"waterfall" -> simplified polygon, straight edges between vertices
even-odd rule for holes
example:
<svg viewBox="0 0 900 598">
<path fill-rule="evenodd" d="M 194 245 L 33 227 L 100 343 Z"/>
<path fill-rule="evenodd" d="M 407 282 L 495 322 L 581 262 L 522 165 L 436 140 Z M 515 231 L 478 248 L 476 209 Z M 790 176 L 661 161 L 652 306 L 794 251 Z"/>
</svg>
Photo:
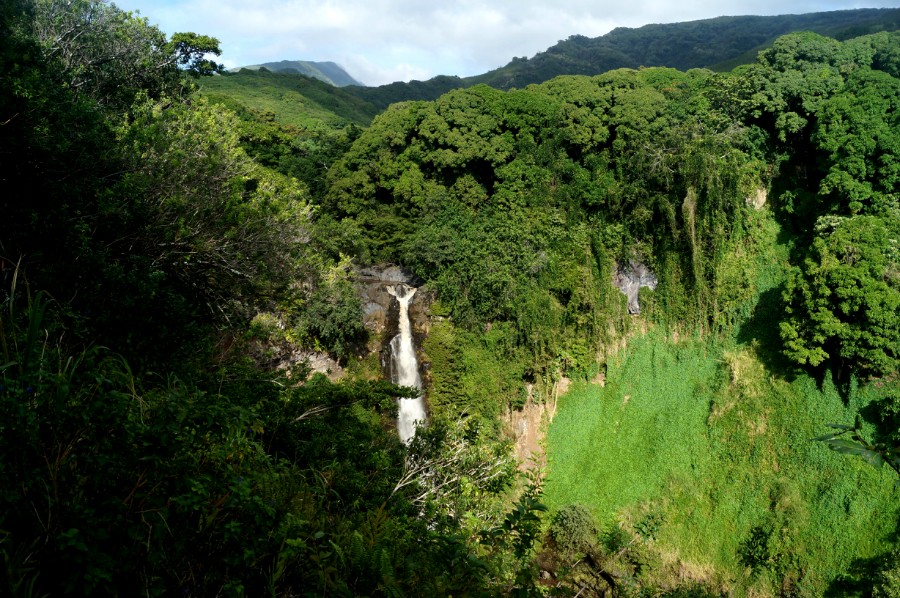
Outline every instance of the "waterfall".
<svg viewBox="0 0 900 598">
<path fill-rule="evenodd" d="M 422 385 L 418 370 L 418 365 L 412 335 L 408 309 L 409 303 L 417 289 L 403 284 L 399 284 L 387 287 L 388 293 L 397 298 L 399 305 L 399 333 L 390 342 L 390 363 L 391 383 L 421 389 Z M 399 400 L 398 431 L 402 442 L 408 443 L 415 434 L 416 424 L 425 422 L 426 416 L 422 396 L 414 398 L 404 398 Z"/>
</svg>

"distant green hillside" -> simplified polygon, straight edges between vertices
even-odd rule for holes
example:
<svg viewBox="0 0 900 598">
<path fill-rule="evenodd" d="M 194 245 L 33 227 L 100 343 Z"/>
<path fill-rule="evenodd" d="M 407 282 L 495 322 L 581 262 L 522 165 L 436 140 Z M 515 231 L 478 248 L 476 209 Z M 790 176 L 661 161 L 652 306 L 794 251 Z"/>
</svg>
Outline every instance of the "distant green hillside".
<svg viewBox="0 0 900 598">
<path fill-rule="evenodd" d="M 484 74 L 465 78 L 443 75 L 424 81 L 397 82 L 377 87 L 363 87 L 333 62 L 284 61 L 261 64 L 203 82 L 203 92 L 214 99 L 230 98 L 256 110 L 274 112 L 279 122 L 310 128 L 316 120 L 339 126 L 350 122 L 366 126 L 376 114 L 393 103 L 412 100 L 433 100 L 452 90 L 482 84 L 500 89 L 521 88 L 559 76 L 572 74 L 595 75 L 622 67 L 665 66 L 685 71 L 695 67 L 728 70 L 756 59 L 757 52 L 785 33 L 806 30 L 842 40 L 884 30 L 889 31 L 900 29 L 900 9 L 860 9 L 795 15 L 723 17 L 671 24 L 652 24 L 637 28 L 618 28 L 603 36 L 595 38 L 574 35 L 531 58 L 515 57 L 508 65 Z"/>
<path fill-rule="evenodd" d="M 350 92 L 382 109 L 395 102 L 416 99 L 435 99 L 448 91 L 481 83 L 500 89 L 523 88 L 530 84 L 540 83 L 561 75 L 596 75 L 618 68 L 637 68 L 641 66 L 663 66 L 686 70 L 693 68 L 710 68 L 714 70 L 729 70 L 738 65 L 755 61 L 758 51 L 770 45 L 776 38 L 789 32 L 810 31 L 841 40 L 881 31 L 900 30 L 900 9 L 860 9 L 792 15 L 770 16 L 733 16 L 670 24 L 652 24 L 637 28 L 618 28 L 603 36 L 595 38 L 574 35 L 531 58 L 517 57 L 505 66 L 481 75 L 465 78 L 440 76 L 427 81 L 414 81 L 371 88 L 351 87 Z"/>
<path fill-rule="evenodd" d="M 900 30 L 900 9 L 859 9 L 794 15 L 768 16 L 733 16 L 670 24 L 652 24 L 637 28 L 619 28 L 597 38 L 574 35 L 531 58 L 515 57 L 504 67 L 479 75 L 465 78 L 443 75 L 424 81 L 397 82 L 377 87 L 365 87 L 333 62 L 288 61 L 272 62 L 245 68 L 204 82 L 203 92 L 214 99 L 230 98 L 256 110 L 274 112 L 279 122 L 307 127 L 317 120 L 339 126 L 350 122 L 366 126 L 376 114 L 393 103 L 412 100 L 433 100 L 452 90 L 484 83 L 498 89 L 522 88 L 560 76 L 573 74 L 594 75 L 622 67 L 663 66 L 686 70 L 699 67 L 723 71 L 754 61 L 759 50 L 769 46 L 775 38 L 790 32 L 811 31 L 841 40 L 881 31 Z"/>
<path fill-rule="evenodd" d="M 670 24 L 652 24 L 637 28 L 618 28 L 601 37 L 591 38 L 575 35 L 530 59 L 516 57 L 504 67 L 465 80 L 467 84 L 484 83 L 496 88 L 507 89 L 545 81 L 562 74 L 577 74 L 592 75 L 623 67 L 662 66 L 686 70 L 693 68 L 710 68 L 714 70 L 729 70 L 738 64 L 752 62 L 758 51 L 770 45 L 774 39 L 789 32 L 811 31 L 840 40 L 885 30 L 891 31 L 900 28 L 900 9 L 861 9 L 793 15 L 767 16 L 733 16 Z"/>
<path fill-rule="evenodd" d="M 284 60 L 277 62 L 269 62 L 257 65 L 242 67 L 243 69 L 256 70 L 263 68 L 276 72 L 298 74 L 312 77 L 338 87 L 343 87 L 353 85 L 360 86 L 364 84 L 351 77 L 340 65 L 333 62 L 323 62 L 288 60 Z"/>
<path fill-rule="evenodd" d="M 319 128 L 323 124 L 330 127 L 342 127 L 348 124 L 367 126 L 378 110 L 369 103 L 343 89 L 304 75 L 242 69 L 237 72 L 204 79 L 201 84 L 201 92 L 214 101 L 223 103 L 236 102 L 248 108 L 264 113 L 269 112 L 277 122 L 307 129 Z"/>
<path fill-rule="evenodd" d="M 472 86 L 471 80 L 453 76 L 447 76 L 441 75 L 425 81 L 395 82 L 390 84 L 374 87 L 348 87 L 346 91 L 373 105 L 379 112 L 385 109 L 389 105 L 400 101 L 421 100 L 431 101 L 452 90 Z"/>
</svg>

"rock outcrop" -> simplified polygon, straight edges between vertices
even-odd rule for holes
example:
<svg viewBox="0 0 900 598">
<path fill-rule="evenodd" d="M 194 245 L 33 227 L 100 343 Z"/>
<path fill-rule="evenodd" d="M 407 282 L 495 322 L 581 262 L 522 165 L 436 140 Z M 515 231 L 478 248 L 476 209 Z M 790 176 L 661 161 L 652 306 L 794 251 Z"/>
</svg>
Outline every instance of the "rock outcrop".
<svg viewBox="0 0 900 598">
<path fill-rule="evenodd" d="M 389 378 L 390 342 L 399 332 L 398 326 L 399 306 L 396 298 L 388 292 L 388 288 L 401 283 L 418 289 L 425 282 L 403 268 L 393 265 L 361 267 L 356 274 L 363 306 L 364 325 L 370 332 L 371 343 L 370 350 L 381 353 L 382 369 Z M 423 337 L 427 335 L 430 328 L 428 309 L 433 300 L 433 294 L 419 289 L 407 307 L 415 346 L 421 347 Z M 425 374 L 428 365 L 420 361 L 420 373 Z"/>
<path fill-rule="evenodd" d="M 419 287 L 424 282 L 403 268 L 391 265 L 360 268 L 357 272 L 357 279 L 360 286 L 359 291 L 362 299 L 364 324 L 374 338 L 379 338 L 387 332 L 391 333 L 391 337 L 396 334 L 396 313 L 392 314 L 391 310 L 397 310 L 398 306 L 396 299 L 387 291 L 388 287 L 401 283 L 413 287 Z M 423 301 L 424 293 L 420 293 L 409 306 L 409 312 L 414 332 L 424 332 L 427 327 L 428 318 L 424 307 L 427 302 Z M 391 326 L 395 330 L 388 330 Z"/>
<path fill-rule="evenodd" d="M 626 295 L 628 302 L 627 309 L 629 314 L 640 314 L 640 308 L 638 296 L 640 287 L 655 290 L 658 283 L 656 275 L 652 273 L 646 265 L 635 260 L 630 260 L 624 264 L 618 264 L 613 276 L 613 284 Z"/>
</svg>

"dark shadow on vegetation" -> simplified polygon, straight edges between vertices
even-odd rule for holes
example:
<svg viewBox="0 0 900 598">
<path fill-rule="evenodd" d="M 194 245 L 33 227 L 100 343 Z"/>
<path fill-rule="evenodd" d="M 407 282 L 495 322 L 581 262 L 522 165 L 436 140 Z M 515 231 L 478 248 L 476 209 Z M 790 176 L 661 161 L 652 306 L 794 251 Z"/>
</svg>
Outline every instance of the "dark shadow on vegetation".
<svg viewBox="0 0 900 598">
<path fill-rule="evenodd" d="M 872 424 L 875 428 L 873 442 L 878 443 L 888 443 L 893 444 L 900 440 L 900 395 L 893 393 L 885 397 L 871 402 L 859 411 L 860 417 L 865 421 Z"/>
<path fill-rule="evenodd" d="M 765 366 L 768 371 L 788 380 L 793 380 L 796 372 L 795 366 L 782 354 L 782 345 L 778 325 L 783 310 L 781 296 L 783 288 L 779 285 L 761 293 L 758 301 L 750 317 L 739 328 L 737 338 L 739 343 L 753 345 L 760 360 Z"/>
<path fill-rule="evenodd" d="M 896 550 L 868 558 L 854 559 L 844 573 L 833 580 L 824 594 L 825 598 L 839 598 L 847 596 L 871 596 L 875 584 L 878 580 L 880 572 L 896 568 L 898 554 Z M 898 521 L 893 532 L 884 540 L 895 545 L 900 538 L 900 521 Z"/>
<path fill-rule="evenodd" d="M 791 223 L 789 217 L 777 209 L 777 199 L 773 207 L 776 207 L 775 216 L 776 221 L 779 223 L 779 229 L 776 238 L 777 245 L 787 246 L 792 256 L 792 258 L 795 250 L 796 237 L 790 233 L 790 227 Z"/>
<path fill-rule="evenodd" d="M 844 573 L 835 578 L 829 585 L 825 593 L 825 598 L 842 598 L 848 596 L 871 596 L 878 572 L 890 566 L 891 553 L 886 553 L 881 555 L 864 559 L 855 559 Z"/>
<path fill-rule="evenodd" d="M 827 370 L 822 373 L 822 380 L 820 380 L 820 389 L 825 375 L 830 375 L 832 384 L 837 391 L 843 402 L 846 406 L 850 401 L 854 386 L 853 368 L 846 367 L 845 361 L 839 357 L 831 360 L 831 365 Z M 836 354 L 839 349 L 835 349 Z"/>
</svg>

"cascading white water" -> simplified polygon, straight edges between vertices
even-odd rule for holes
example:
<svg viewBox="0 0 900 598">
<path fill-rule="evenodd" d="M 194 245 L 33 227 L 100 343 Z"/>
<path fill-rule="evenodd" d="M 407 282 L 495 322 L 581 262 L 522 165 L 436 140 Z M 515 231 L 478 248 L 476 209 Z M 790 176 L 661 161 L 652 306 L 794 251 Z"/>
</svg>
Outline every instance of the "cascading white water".
<svg viewBox="0 0 900 598">
<path fill-rule="evenodd" d="M 410 300 L 418 289 L 402 284 L 387 287 L 387 292 L 397 298 L 399 305 L 399 334 L 393 338 L 390 344 L 391 352 L 390 370 L 392 383 L 399 385 L 421 389 L 422 385 L 418 370 L 418 365 L 412 335 L 408 309 Z M 424 402 L 421 397 L 399 400 L 398 432 L 402 442 L 408 443 L 415 434 L 417 424 L 426 422 Z"/>
</svg>

